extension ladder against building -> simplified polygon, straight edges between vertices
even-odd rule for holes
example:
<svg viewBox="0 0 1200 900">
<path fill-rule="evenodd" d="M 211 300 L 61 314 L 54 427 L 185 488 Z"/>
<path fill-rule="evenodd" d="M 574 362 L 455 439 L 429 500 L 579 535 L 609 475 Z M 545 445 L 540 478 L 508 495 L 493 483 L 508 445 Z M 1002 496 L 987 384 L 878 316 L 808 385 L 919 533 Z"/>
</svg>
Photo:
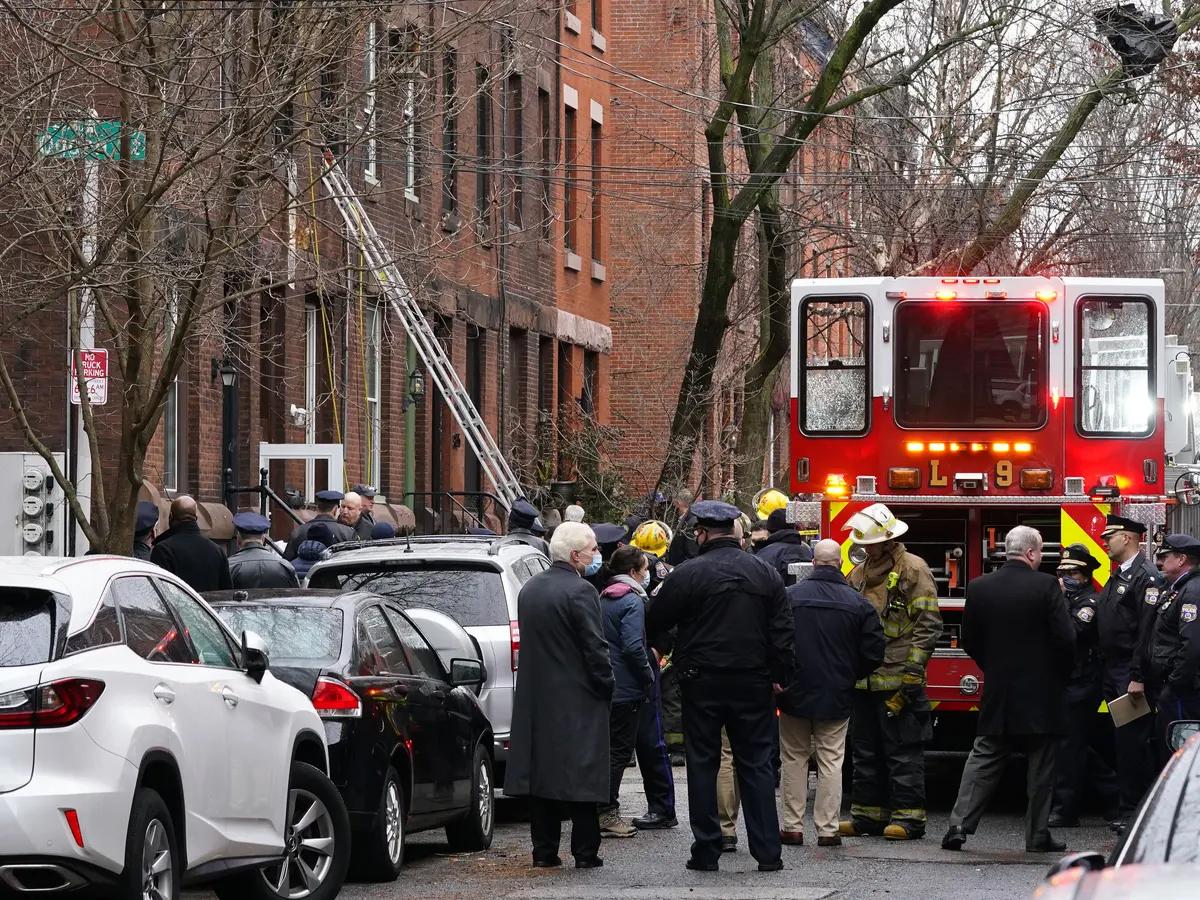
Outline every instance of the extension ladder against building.
<svg viewBox="0 0 1200 900">
<path fill-rule="evenodd" d="M 477 458 L 486 478 L 492 482 L 497 495 L 509 508 L 523 493 L 517 477 L 503 455 L 442 346 L 370 219 L 344 171 L 331 152 L 326 150 L 322 181 L 348 228 L 352 239 L 358 244 L 383 293 L 400 319 L 431 379 L 445 400 Z"/>
</svg>

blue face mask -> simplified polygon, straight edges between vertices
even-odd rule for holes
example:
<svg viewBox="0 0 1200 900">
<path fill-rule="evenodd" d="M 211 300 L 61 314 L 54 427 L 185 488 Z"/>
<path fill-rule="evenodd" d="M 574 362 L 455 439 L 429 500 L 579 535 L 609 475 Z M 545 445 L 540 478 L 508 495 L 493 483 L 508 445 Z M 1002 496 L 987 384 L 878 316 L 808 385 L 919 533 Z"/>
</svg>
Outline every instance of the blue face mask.
<svg viewBox="0 0 1200 900">
<path fill-rule="evenodd" d="M 584 577 L 591 577 L 598 573 L 603 563 L 602 555 L 597 551 L 593 556 L 591 563 L 586 568 L 584 572 Z"/>
</svg>

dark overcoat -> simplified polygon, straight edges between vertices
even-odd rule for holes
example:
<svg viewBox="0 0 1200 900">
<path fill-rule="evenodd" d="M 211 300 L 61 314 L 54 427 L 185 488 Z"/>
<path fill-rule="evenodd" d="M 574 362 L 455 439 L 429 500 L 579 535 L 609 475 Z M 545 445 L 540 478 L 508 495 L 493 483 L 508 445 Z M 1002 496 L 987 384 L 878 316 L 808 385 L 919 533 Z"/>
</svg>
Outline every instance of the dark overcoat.
<svg viewBox="0 0 1200 900">
<path fill-rule="evenodd" d="M 566 801 L 607 803 L 609 795 L 609 711 L 614 683 L 607 642 L 604 636 L 599 594 L 568 563 L 554 562 L 549 569 L 528 580 L 518 596 L 518 622 L 521 644 L 504 791 L 508 796 L 529 796 Z"/>
<path fill-rule="evenodd" d="M 977 578 L 968 585 L 961 629 L 962 648 L 977 662 L 985 675 L 977 734 L 991 736 L 1034 735 L 1058 735 L 1066 733 L 1068 723 L 1063 691 L 1074 663 L 1074 635 L 1063 594 L 1056 579 L 1021 562 L 1009 561 L 996 571 Z"/>
<path fill-rule="evenodd" d="M 150 561 L 174 574 L 198 592 L 230 589 L 232 585 L 227 558 L 224 552 L 212 541 L 200 533 L 198 524 L 194 521 L 184 521 L 175 525 L 157 539 L 151 552 Z"/>
</svg>

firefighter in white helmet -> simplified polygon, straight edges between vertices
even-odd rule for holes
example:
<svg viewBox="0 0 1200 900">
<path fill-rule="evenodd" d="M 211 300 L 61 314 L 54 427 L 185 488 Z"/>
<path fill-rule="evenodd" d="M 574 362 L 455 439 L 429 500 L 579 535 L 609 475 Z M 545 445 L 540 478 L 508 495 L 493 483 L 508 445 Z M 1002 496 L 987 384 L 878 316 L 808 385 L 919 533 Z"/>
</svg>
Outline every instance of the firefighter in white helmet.
<svg viewBox="0 0 1200 900">
<path fill-rule="evenodd" d="M 848 575 L 849 584 L 870 601 L 880 615 L 887 644 L 883 665 L 857 685 L 853 714 L 853 772 L 851 818 L 839 824 L 842 836 L 882 835 L 892 841 L 923 838 L 926 827 L 924 768 L 924 745 L 931 733 L 930 706 L 925 692 L 926 666 L 942 630 L 934 579 L 926 561 L 911 553 L 898 540 L 909 528 L 882 503 L 876 503 L 853 515 L 846 526 L 852 541 L 866 552 L 866 559 Z"/>
</svg>

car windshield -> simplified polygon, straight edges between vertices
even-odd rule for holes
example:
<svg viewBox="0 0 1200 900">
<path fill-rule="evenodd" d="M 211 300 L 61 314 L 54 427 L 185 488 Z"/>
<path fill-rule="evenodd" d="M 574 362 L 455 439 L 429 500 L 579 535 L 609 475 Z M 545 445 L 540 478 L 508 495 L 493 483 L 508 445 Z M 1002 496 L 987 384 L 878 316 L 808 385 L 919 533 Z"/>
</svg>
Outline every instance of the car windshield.
<svg viewBox="0 0 1200 900">
<path fill-rule="evenodd" d="M 1037 302 L 905 302 L 896 309 L 896 422 L 904 427 L 930 427 L 1033 428 L 1042 425 L 1045 412 L 1045 306 Z"/>
<path fill-rule="evenodd" d="M 41 590 L 6 587 L 0 587 L 0 667 L 12 667 L 49 662 L 53 653 L 54 618 L 56 607 L 54 594 Z"/>
<path fill-rule="evenodd" d="M 399 566 L 378 564 L 342 567 L 325 567 L 313 573 L 309 586 L 313 588 L 339 588 L 343 590 L 367 590 L 392 599 L 405 608 L 429 608 L 445 613 L 464 627 L 506 625 L 510 620 L 500 571 L 476 566 L 437 563 Z"/>
<path fill-rule="evenodd" d="M 236 635 L 240 636 L 243 631 L 253 631 L 265 640 L 272 664 L 303 666 L 329 665 L 337 661 L 341 654 L 343 630 L 343 613 L 338 609 L 302 606 L 225 604 L 216 606 L 217 612 Z"/>
</svg>

